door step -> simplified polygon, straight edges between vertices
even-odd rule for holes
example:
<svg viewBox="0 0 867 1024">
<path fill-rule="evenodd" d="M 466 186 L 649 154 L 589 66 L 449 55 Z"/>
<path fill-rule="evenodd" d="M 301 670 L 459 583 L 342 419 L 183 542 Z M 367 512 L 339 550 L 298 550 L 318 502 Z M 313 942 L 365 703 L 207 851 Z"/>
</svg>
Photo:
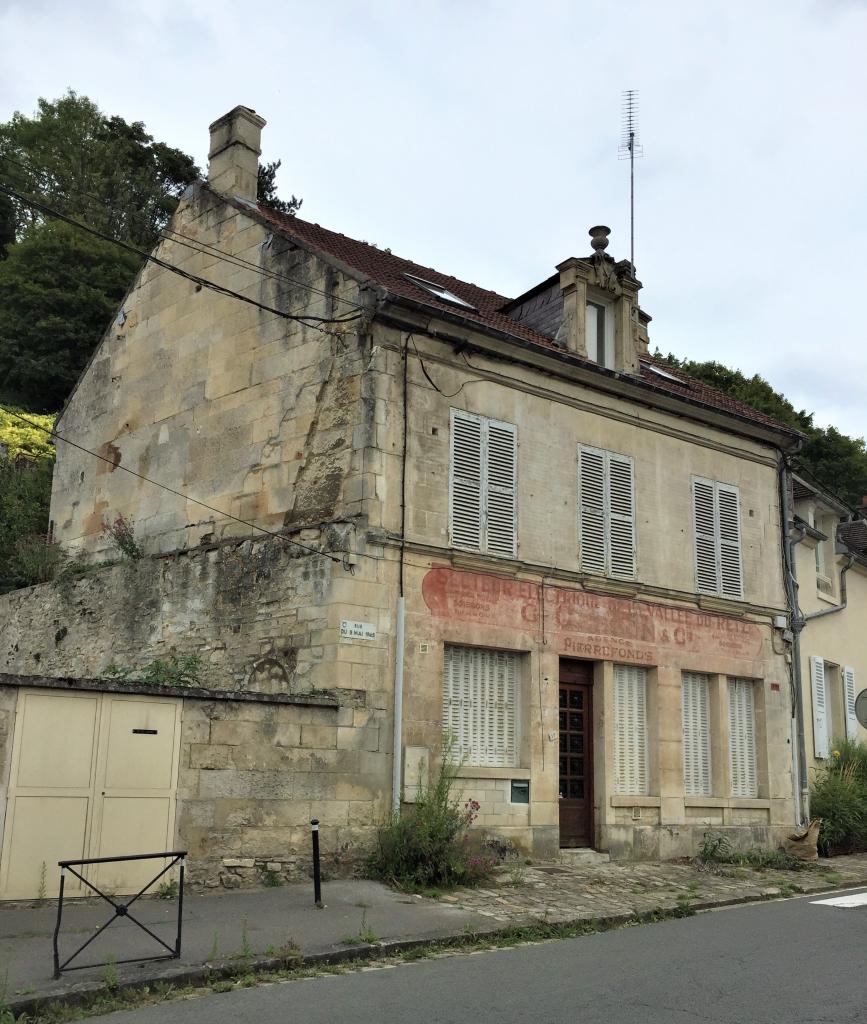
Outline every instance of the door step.
<svg viewBox="0 0 867 1024">
<path fill-rule="evenodd" d="M 562 864 L 576 867 L 585 866 L 597 866 L 610 862 L 610 853 L 598 851 L 589 848 L 561 848 L 559 855 L 559 859 Z"/>
</svg>

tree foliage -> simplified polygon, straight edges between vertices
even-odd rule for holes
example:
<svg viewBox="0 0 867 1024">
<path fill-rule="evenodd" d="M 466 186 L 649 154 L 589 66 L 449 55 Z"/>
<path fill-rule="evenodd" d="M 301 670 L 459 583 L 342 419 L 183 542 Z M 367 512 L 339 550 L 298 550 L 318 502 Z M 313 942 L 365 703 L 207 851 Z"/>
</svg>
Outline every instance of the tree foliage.
<svg viewBox="0 0 867 1024">
<path fill-rule="evenodd" d="M 105 116 L 91 100 L 70 91 L 55 102 L 40 97 L 36 114 L 31 118 L 17 111 L 8 123 L 0 125 L 0 166 L 3 180 L 24 195 L 38 197 L 54 210 L 82 220 L 106 234 L 149 250 L 173 212 L 183 189 L 201 175 L 192 158 L 179 150 L 154 140 L 141 122 L 129 123 L 119 116 Z M 21 203 L 13 203 L 15 237 L 19 239 L 44 221 L 41 214 Z"/>
<path fill-rule="evenodd" d="M 0 263 L 0 375 L 5 399 L 33 410 L 58 411 L 113 316 L 137 269 L 139 259 L 61 222 L 33 226 L 24 240 L 10 247 L 7 259 Z"/>
<path fill-rule="evenodd" d="M 286 201 L 280 199 L 277 195 L 275 178 L 282 161 L 278 160 L 264 164 L 260 163 L 258 169 L 257 196 L 258 200 L 261 204 L 281 213 L 294 216 L 301 207 L 303 200 L 292 195 L 290 200 Z"/>
<path fill-rule="evenodd" d="M 42 458 L 29 462 L 0 457 L 0 593 L 35 582 L 30 564 L 34 547 L 46 548 L 44 537 L 48 530 L 53 458 Z"/>
<path fill-rule="evenodd" d="M 53 443 L 47 431 L 53 429 L 55 415 L 42 415 L 30 412 L 21 414 L 35 425 L 30 426 L 13 414 L 20 410 L 0 407 L 0 457 L 4 456 L 13 461 L 22 457 L 32 460 L 53 459 L 54 455 Z"/>
<path fill-rule="evenodd" d="M 806 436 L 803 447 L 795 459 L 796 466 L 814 478 L 815 482 L 853 506 L 860 506 L 863 495 L 867 495 L 867 447 L 863 438 L 851 438 L 831 426 L 824 428 L 814 425 L 812 414 L 796 408 L 759 375 L 750 377 L 714 361 L 697 361 L 679 358 L 670 353 L 666 356 L 657 351 L 656 355 L 673 366 L 787 425 L 803 432 Z"/>
</svg>

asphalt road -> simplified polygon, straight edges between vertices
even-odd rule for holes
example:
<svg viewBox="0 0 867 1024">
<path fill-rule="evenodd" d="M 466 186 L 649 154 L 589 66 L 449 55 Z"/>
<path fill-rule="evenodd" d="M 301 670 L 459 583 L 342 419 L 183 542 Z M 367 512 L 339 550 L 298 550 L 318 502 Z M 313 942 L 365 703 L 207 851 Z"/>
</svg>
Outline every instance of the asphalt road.
<svg viewBox="0 0 867 1024">
<path fill-rule="evenodd" d="M 92 1019 L 120 1024 L 295 1024 L 420 1024 L 658 1024 L 701 1021 L 737 1024 L 861 1024 L 867 1020 L 867 889 L 863 905 L 849 909 L 814 904 L 816 896 L 705 913 L 695 917 L 580 938 L 469 955 L 458 955 L 393 967 L 266 986 L 154 1006 Z"/>
</svg>

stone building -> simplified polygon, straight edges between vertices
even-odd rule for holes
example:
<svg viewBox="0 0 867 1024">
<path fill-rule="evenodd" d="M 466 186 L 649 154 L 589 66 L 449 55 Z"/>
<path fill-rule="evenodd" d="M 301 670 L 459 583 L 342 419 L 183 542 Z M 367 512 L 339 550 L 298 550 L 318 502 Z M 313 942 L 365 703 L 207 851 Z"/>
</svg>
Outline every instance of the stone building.
<svg viewBox="0 0 867 1024">
<path fill-rule="evenodd" d="M 800 763 L 800 815 L 809 817 L 809 786 L 842 740 L 867 741 L 867 632 L 867 504 L 856 514 L 846 504 L 809 480 L 795 476 L 791 486 L 790 557 L 796 589 L 797 614 L 792 618 L 795 636 L 796 689 L 801 691 L 801 713 L 799 735 Z"/>
<path fill-rule="evenodd" d="M 554 857 L 560 848 L 594 848 L 627 858 L 689 854 L 708 826 L 729 828 L 736 843 L 769 843 L 792 824 L 792 709 L 782 626 L 787 597 L 781 567 L 780 454 L 798 443 L 789 429 L 651 358 L 632 265 L 609 256 L 607 228 L 591 229 L 591 254 L 562 261 L 549 278 L 512 300 L 254 202 L 262 118 L 240 106 L 212 125 L 209 179 L 188 189 L 152 260 L 143 268 L 58 421 L 59 440 L 51 512 L 54 537 L 77 558 L 103 564 L 0 599 L 0 656 L 6 813 L 0 893 L 20 896 L 38 885 L 39 865 L 66 856 L 168 846 L 188 847 L 195 878 L 233 885 L 271 869 L 290 875 L 304 865 L 309 817 L 321 819 L 324 849 L 338 863 L 356 858 L 396 799 L 412 800 L 447 739 L 460 759 L 463 791 L 482 803 L 477 826 L 537 856 Z M 193 653 L 204 663 L 198 688 L 157 686 L 153 667 Z M 117 561 L 102 525 L 121 516 L 132 521 L 145 558 Z"/>
</svg>

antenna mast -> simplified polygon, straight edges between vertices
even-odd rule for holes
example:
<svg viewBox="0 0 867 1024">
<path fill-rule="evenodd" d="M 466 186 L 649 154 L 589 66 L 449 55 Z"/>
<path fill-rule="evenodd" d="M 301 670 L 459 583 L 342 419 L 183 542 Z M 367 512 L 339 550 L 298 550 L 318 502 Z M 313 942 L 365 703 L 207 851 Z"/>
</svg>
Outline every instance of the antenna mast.
<svg viewBox="0 0 867 1024">
<path fill-rule="evenodd" d="M 638 119 L 638 90 L 624 90 L 622 94 L 622 115 L 621 136 L 617 158 L 623 160 L 628 159 L 630 164 L 630 262 L 632 270 L 632 276 L 635 277 L 634 245 L 634 160 L 643 156 L 643 148 L 640 142 Z"/>
</svg>

